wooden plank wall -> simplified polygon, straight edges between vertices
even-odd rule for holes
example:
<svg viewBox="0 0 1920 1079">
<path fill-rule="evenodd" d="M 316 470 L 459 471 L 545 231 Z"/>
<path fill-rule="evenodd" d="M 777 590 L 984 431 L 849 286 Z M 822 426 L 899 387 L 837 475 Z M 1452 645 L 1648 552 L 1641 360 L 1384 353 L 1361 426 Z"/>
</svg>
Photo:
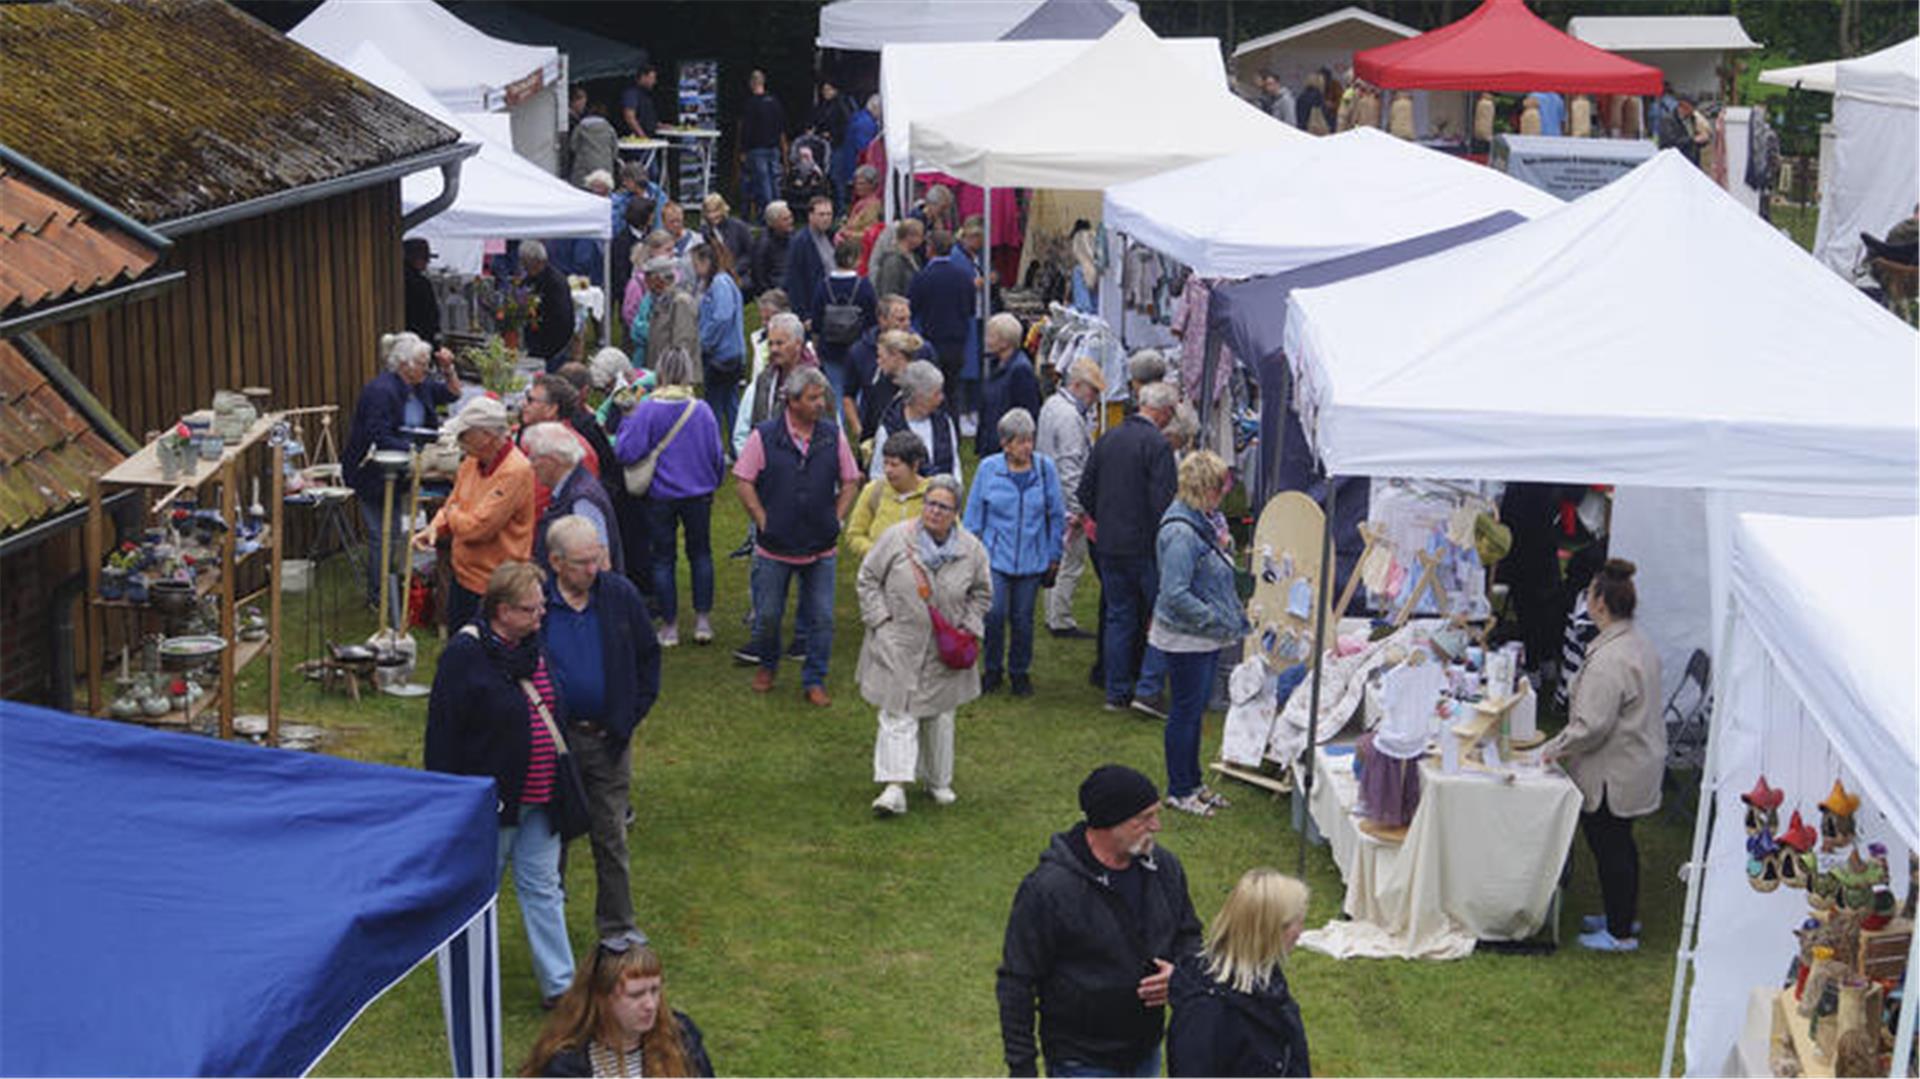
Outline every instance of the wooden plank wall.
<svg viewBox="0 0 1920 1079">
<path fill-rule="evenodd" d="M 42 338 L 137 439 L 188 412 L 211 406 L 214 391 L 262 384 L 271 388 L 273 409 L 334 403 L 342 407 L 335 438 L 343 443 L 352 407 L 362 386 L 376 373 L 379 335 L 403 328 L 403 293 L 398 182 L 391 182 L 178 238 L 170 265 L 187 270 L 187 280 L 161 297 L 99 313 L 40 332 Z"/>
</svg>

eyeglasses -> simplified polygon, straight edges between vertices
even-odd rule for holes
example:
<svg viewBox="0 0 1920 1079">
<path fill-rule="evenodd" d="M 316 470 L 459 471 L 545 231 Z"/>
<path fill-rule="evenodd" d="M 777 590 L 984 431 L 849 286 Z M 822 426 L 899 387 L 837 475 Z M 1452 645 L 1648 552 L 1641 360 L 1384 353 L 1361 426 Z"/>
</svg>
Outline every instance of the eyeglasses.
<svg viewBox="0 0 1920 1079">
<path fill-rule="evenodd" d="M 936 511 L 947 514 L 952 514 L 956 512 L 957 508 L 955 505 L 928 500 L 925 504 L 926 511 Z"/>
<path fill-rule="evenodd" d="M 545 606 L 543 602 L 522 604 L 509 604 L 509 609 L 528 615 L 537 615 L 543 613 Z"/>
</svg>

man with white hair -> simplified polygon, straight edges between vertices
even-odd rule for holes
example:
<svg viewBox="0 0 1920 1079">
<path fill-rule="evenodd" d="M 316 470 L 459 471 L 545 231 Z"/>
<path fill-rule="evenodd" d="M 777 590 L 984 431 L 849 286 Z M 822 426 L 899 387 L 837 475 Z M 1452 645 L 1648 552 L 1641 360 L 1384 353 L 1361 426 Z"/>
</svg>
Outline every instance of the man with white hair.
<svg viewBox="0 0 1920 1079">
<path fill-rule="evenodd" d="M 475 616 L 494 570 L 508 561 L 527 561 L 531 555 L 536 514 L 533 470 L 510 437 L 508 416 L 503 405 L 491 397 L 478 397 L 468 402 L 446 425 L 445 432 L 454 438 L 464 454 L 451 494 L 427 527 L 412 537 L 415 549 L 432 552 L 442 535 L 450 535 L 453 579 L 448 602 L 448 626 L 457 629 Z"/>
<path fill-rule="evenodd" d="M 550 373 L 570 358 L 568 353 L 574 330 L 574 311 L 570 288 L 564 278 L 550 262 L 545 245 L 537 240 L 524 240 L 519 245 L 517 259 L 522 272 L 521 281 L 539 297 L 538 310 L 525 335 L 525 344 L 529 355 L 544 362 Z"/>
<path fill-rule="evenodd" d="M 1122 710 L 1133 704 L 1144 628 L 1159 590 L 1155 539 L 1161 519 L 1176 492 L 1176 475 L 1173 454 L 1161 431 L 1172 419 L 1179 398 L 1177 387 L 1163 381 L 1148 384 L 1139 391 L 1139 410 L 1095 443 L 1079 482 L 1077 499 L 1096 524 L 1093 554 L 1102 584 L 1105 611 L 1102 629 L 1102 665 L 1108 710 Z"/>
<path fill-rule="evenodd" d="M 577 516 L 590 522 L 609 558 L 609 567 L 620 574 L 625 572 L 623 548 L 617 513 L 604 486 L 581 464 L 587 457 L 576 433 L 564 422 L 550 420 L 530 425 L 521 432 L 520 448 L 527 456 L 539 484 L 551 492 L 536 525 L 533 540 L 533 562 L 538 566 L 547 564 L 546 531 L 559 518 Z"/>
<path fill-rule="evenodd" d="M 1043 405 L 1039 413 L 1036 451 L 1051 458 L 1057 467 L 1067 512 L 1067 533 L 1063 555 L 1053 587 L 1048 591 L 1045 607 L 1048 630 L 1056 638 L 1088 638 L 1094 636 L 1079 626 L 1073 612 L 1073 598 L 1087 561 L 1086 512 L 1078 497 L 1079 481 L 1092 447 L 1091 416 L 1105 390 L 1105 380 L 1098 363 L 1084 355 L 1073 362 L 1056 390 Z"/>
<path fill-rule="evenodd" d="M 646 367 L 657 368 L 660 360 L 668 351 L 678 348 L 692 355 L 700 355 L 698 302 L 679 281 L 680 261 L 672 257 L 656 256 L 644 263 L 643 270 L 651 302 L 647 328 Z"/>
<path fill-rule="evenodd" d="M 403 507 L 396 502 L 391 520 L 383 525 L 381 517 L 385 493 L 385 474 L 371 463 L 370 456 L 375 450 L 407 451 L 413 443 L 402 429 L 430 431 L 439 427 L 438 407 L 458 399 L 461 387 L 448 353 L 442 357 L 439 377 L 431 379 L 434 355 L 431 345 L 413 333 L 400 333 L 384 339 L 386 369 L 369 381 L 358 397 L 341 459 L 344 484 L 355 489 L 370 546 L 364 568 L 367 605 L 377 606 L 380 575 L 380 555 L 383 534 L 396 537 L 389 547 L 404 549 L 398 538 L 404 536 Z"/>
<path fill-rule="evenodd" d="M 817 366 L 806 345 L 804 324 L 792 312 L 781 312 L 773 317 L 767 324 L 768 364 L 750 385 L 747 400 L 737 412 L 731 442 L 736 458 L 744 447 L 752 431 L 784 409 L 790 376 L 803 366 Z"/>
<path fill-rule="evenodd" d="M 635 923 L 630 883 L 627 817 L 630 808 L 632 765 L 631 736 L 659 695 L 661 650 L 642 596 L 629 580 L 605 568 L 609 551 L 594 523 L 581 515 L 560 516 L 545 527 L 541 538 L 548 555 L 541 565 L 551 573 L 540 632 L 568 724 L 567 743 L 575 758 L 587 796 L 590 839 L 595 868 L 595 922 L 602 942 L 647 940 Z"/>
<path fill-rule="evenodd" d="M 784 411 L 753 429 L 734 467 L 738 495 L 757 531 L 751 578 L 757 669 L 751 687 L 757 693 L 771 692 L 778 666 L 780 623 L 790 585 L 798 578 L 799 594 L 796 621 L 805 634 L 806 655 L 802 669 L 802 696 L 815 708 L 832 704 L 825 687 L 834 632 L 834 584 L 838 538 L 860 488 L 861 477 L 848 440 L 828 417 L 829 382 L 817 368 L 803 368 L 791 375 Z"/>
<path fill-rule="evenodd" d="M 752 297 L 780 286 L 787 262 L 794 229 L 794 217 L 786 201 L 775 200 L 764 210 L 763 219 L 765 227 L 760 235 L 752 244 L 748 264 L 749 290 Z"/>
</svg>

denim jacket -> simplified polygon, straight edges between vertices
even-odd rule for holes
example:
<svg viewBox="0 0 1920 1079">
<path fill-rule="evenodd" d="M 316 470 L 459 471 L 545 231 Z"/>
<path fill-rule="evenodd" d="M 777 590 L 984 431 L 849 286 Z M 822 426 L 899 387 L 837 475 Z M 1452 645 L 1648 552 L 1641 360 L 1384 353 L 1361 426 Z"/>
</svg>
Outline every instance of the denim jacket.
<svg viewBox="0 0 1920 1079">
<path fill-rule="evenodd" d="M 1214 526 L 1204 515 L 1176 498 L 1163 515 L 1155 542 L 1160 580 L 1153 616 L 1166 630 L 1225 641 L 1244 636 L 1251 629 L 1234 584 L 1234 568 L 1225 552 L 1214 541 Z"/>
<path fill-rule="evenodd" d="M 1054 462 L 1043 454 L 1034 453 L 1032 471 L 1035 480 L 1023 489 L 1013 478 L 1002 453 L 979 461 L 962 522 L 979 538 L 989 553 L 992 571 L 1014 576 L 1041 574 L 1062 557 L 1065 526 L 1065 507 Z"/>
</svg>

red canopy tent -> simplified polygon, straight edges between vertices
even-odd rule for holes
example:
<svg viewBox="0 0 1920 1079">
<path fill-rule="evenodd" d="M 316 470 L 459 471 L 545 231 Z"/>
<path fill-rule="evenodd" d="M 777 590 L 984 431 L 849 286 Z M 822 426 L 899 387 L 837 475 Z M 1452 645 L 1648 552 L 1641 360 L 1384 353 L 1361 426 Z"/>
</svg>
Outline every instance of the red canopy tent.
<svg viewBox="0 0 1920 1079">
<path fill-rule="evenodd" d="M 1364 50 L 1353 55 L 1355 76 L 1382 88 L 1510 92 L 1552 91 L 1567 93 L 1658 95 L 1664 79 L 1660 69 L 1621 57 L 1563 34 L 1528 10 L 1523 0 L 1489 0 L 1462 19 L 1414 38 Z"/>
</svg>

